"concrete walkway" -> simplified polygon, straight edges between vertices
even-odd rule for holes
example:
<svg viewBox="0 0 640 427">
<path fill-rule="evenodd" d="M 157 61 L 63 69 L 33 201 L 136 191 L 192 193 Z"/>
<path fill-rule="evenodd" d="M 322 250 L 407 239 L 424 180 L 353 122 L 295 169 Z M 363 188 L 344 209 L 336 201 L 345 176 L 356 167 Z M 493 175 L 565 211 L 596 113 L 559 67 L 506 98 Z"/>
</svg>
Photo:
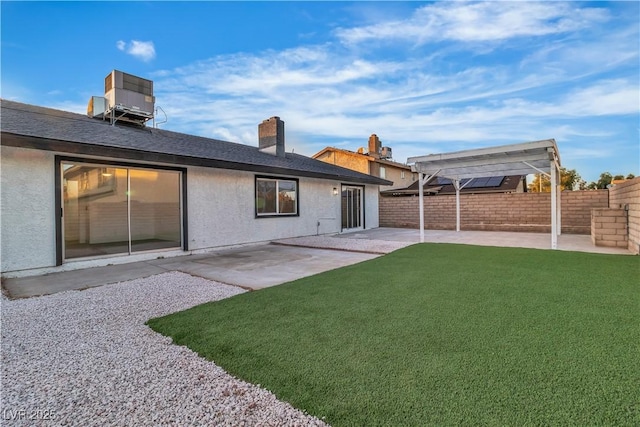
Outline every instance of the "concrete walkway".
<svg viewBox="0 0 640 427">
<path fill-rule="evenodd" d="M 270 244 L 259 244 L 216 251 L 204 254 L 188 255 L 53 273 L 37 276 L 3 279 L 3 287 L 11 298 L 22 298 L 55 293 L 68 290 L 77 290 L 145 277 L 170 271 L 179 271 L 208 279 L 249 289 L 258 289 L 283 283 L 344 266 L 364 261 L 419 241 L 419 231 L 413 229 L 378 228 L 332 236 L 314 236 L 280 240 Z M 425 242 L 550 249 L 550 234 L 501 232 L 466 231 L 461 232 L 425 230 Z M 589 236 L 577 235 L 560 235 L 558 241 L 558 249 L 563 250 L 619 254 L 630 254 L 626 250 L 593 246 Z"/>
</svg>

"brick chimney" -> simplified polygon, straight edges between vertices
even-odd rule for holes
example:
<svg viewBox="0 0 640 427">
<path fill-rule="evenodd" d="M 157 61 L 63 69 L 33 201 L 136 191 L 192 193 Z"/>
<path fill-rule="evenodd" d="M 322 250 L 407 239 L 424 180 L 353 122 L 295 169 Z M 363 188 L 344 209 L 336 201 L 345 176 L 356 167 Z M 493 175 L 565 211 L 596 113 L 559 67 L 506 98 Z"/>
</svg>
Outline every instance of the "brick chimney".
<svg viewBox="0 0 640 427">
<path fill-rule="evenodd" d="M 380 158 L 381 146 L 381 142 L 376 134 L 372 134 L 369 138 L 368 145 L 368 154 L 376 158 Z"/>
<path fill-rule="evenodd" d="M 263 121 L 258 127 L 259 145 L 260 151 L 280 157 L 285 157 L 285 145 L 284 122 L 279 117 L 275 116 Z"/>
</svg>

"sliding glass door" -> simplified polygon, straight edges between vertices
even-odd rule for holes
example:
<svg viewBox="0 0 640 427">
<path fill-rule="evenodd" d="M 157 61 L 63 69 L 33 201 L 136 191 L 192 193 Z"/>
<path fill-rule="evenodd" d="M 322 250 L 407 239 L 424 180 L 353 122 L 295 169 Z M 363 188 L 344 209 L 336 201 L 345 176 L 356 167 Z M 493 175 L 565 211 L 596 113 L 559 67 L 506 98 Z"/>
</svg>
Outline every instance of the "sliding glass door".
<svg viewBox="0 0 640 427">
<path fill-rule="evenodd" d="M 181 180 L 181 171 L 158 170 L 66 161 L 61 162 L 63 213 L 63 254 L 65 259 L 99 256 L 115 254 L 130 254 L 134 252 L 182 247 Z"/>
<path fill-rule="evenodd" d="M 362 229 L 364 220 L 363 201 L 363 187 L 347 186 L 342 186 L 342 204 L 341 208 L 342 214 L 342 230 L 349 230 Z"/>
</svg>

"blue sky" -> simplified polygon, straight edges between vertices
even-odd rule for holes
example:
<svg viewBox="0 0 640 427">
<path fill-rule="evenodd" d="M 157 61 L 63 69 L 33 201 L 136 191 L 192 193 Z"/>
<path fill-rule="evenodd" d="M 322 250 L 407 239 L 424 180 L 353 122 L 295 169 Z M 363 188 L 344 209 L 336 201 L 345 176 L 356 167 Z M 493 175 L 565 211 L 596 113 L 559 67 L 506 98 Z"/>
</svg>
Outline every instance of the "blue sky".
<svg viewBox="0 0 640 427">
<path fill-rule="evenodd" d="M 257 124 L 275 114 L 285 120 L 287 150 L 311 156 L 328 145 L 353 150 L 366 145 L 370 133 L 377 133 L 384 146 L 391 146 L 395 161 L 405 162 L 407 157 L 552 138 L 556 138 L 564 168 L 576 169 L 587 182 L 596 180 L 601 172 L 640 175 L 640 3 L 630 2 L 286 2 L 1 2 L 1 97 L 85 114 L 90 95 L 104 95 L 104 78 L 113 68 L 153 80 L 156 102 L 169 116 L 164 129 L 257 145 Z"/>
</svg>

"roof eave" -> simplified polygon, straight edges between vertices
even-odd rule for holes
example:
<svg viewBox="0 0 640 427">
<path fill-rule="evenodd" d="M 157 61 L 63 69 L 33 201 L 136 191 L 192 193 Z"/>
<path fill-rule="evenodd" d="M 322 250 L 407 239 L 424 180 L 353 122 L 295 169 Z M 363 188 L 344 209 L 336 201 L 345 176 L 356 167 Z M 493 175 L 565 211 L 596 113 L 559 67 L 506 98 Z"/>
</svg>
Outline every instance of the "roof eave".
<svg viewBox="0 0 640 427">
<path fill-rule="evenodd" d="M 80 142 L 66 141 L 2 132 L 1 145 L 49 151 L 75 155 L 85 155 L 120 159 L 132 161 L 167 164 L 181 166 L 194 166 L 275 174 L 335 180 L 352 183 L 379 185 L 392 185 L 392 182 L 372 176 L 364 175 L 360 177 L 301 170 L 274 166 L 234 162 L 216 159 L 212 159 L 124 148 L 98 145 Z"/>
</svg>

